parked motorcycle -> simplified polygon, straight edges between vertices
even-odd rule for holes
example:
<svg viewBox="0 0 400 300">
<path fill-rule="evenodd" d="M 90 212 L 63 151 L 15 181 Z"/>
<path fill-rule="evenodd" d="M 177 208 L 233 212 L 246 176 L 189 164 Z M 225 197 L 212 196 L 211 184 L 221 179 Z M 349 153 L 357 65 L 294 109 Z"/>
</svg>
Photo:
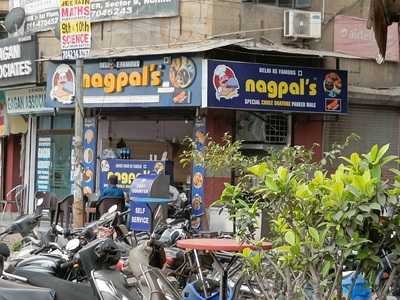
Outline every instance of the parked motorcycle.
<svg viewBox="0 0 400 300">
<path fill-rule="evenodd" d="M 73 239 L 67 244 L 68 251 L 73 251 L 79 249 L 70 261 L 63 261 L 60 257 L 58 261 L 54 260 L 51 266 L 55 272 L 48 272 L 49 268 L 26 264 L 16 269 L 15 274 L 3 273 L 5 278 L 11 280 L 12 279 L 25 282 L 32 286 L 51 289 L 55 292 L 56 300 L 71 299 L 77 300 L 84 299 L 95 299 L 136 300 L 141 298 L 136 289 L 130 289 L 122 273 L 112 268 L 117 264 L 120 258 L 120 251 L 118 247 L 112 239 L 97 239 L 81 247 L 81 243 L 77 239 Z M 83 274 L 87 274 L 86 280 L 75 282 L 59 278 L 54 273 L 69 268 L 81 269 Z M 0 281 L 0 291 L 2 287 Z"/>
</svg>

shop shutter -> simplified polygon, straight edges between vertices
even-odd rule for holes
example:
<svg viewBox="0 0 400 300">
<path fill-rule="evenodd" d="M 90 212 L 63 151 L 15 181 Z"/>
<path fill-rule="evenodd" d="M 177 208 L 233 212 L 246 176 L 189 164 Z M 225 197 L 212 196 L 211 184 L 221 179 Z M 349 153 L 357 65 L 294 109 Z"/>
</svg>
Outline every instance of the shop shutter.
<svg viewBox="0 0 400 300">
<path fill-rule="evenodd" d="M 380 109 L 376 107 L 351 106 L 348 115 L 339 116 L 337 120 L 328 117 L 325 124 L 324 137 L 324 151 L 328 151 L 334 143 L 343 143 L 348 135 L 355 133 L 362 139 L 358 142 L 354 142 L 346 149 L 344 154 L 348 156 L 353 152 L 366 153 L 374 144 L 383 145 L 390 142 L 390 154 L 400 155 L 399 142 L 399 128 L 400 114 L 397 109 Z M 394 165 L 386 167 L 385 176 L 389 176 L 393 175 L 387 170 Z"/>
</svg>

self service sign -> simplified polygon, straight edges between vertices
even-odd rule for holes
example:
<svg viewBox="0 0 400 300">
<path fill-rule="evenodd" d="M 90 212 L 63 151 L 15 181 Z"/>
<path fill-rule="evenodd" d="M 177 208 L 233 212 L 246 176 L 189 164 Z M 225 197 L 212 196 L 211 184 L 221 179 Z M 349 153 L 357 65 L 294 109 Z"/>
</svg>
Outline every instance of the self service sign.
<svg viewBox="0 0 400 300">
<path fill-rule="evenodd" d="M 218 108 L 250 110 L 297 112 L 322 113 L 331 113 L 336 114 L 347 113 L 348 107 L 348 84 L 346 71 L 305 68 L 225 61 L 213 60 L 208 60 L 204 62 L 207 66 L 207 102 L 204 106 Z"/>
<path fill-rule="evenodd" d="M 36 83 L 36 77 L 37 73 L 36 70 L 37 48 L 36 39 L 32 36 L 27 36 L 23 37 L 0 39 L 0 87 L 4 87 L 25 84 Z"/>
</svg>

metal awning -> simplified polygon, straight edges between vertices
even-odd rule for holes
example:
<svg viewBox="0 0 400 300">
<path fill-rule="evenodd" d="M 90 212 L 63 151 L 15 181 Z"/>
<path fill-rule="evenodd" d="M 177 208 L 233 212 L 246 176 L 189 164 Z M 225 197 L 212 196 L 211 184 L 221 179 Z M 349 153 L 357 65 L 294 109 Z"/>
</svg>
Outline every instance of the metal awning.
<svg viewBox="0 0 400 300">
<path fill-rule="evenodd" d="M 246 49 L 256 51 L 275 52 L 298 55 L 323 57 L 343 58 L 350 59 L 363 59 L 360 57 L 330 51 L 298 48 L 290 47 L 282 45 L 274 44 L 269 45 L 262 43 L 256 42 L 258 43 L 246 41 L 248 42 L 239 43 L 239 46 Z"/>
<path fill-rule="evenodd" d="M 375 88 L 354 86 L 349 86 L 349 90 L 350 104 L 364 104 L 383 106 L 393 106 L 400 107 L 400 87 Z"/>
<path fill-rule="evenodd" d="M 92 50 L 88 59 L 114 58 L 119 57 L 130 57 L 154 55 L 161 55 L 183 53 L 191 53 L 208 51 L 214 49 L 249 41 L 250 39 L 206 39 L 208 40 L 195 41 L 183 43 L 155 45 L 150 45 L 134 47 L 112 48 L 105 48 L 97 50 Z M 58 61 L 62 60 L 61 56 L 52 57 L 44 58 L 44 60 L 49 60 Z"/>
<path fill-rule="evenodd" d="M 271 45 L 263 44 L 265 43 L 254 42 L 252 38 L 247 38 L 245 39 L 207 39 L 199 41 L 172 44 L 150 45 L 134 47 L 112 48 L 105 48 L 91 51 L 90 56 L 86 59 L 116 58 L 117 57 L 132 57 L 152 55 L 160 55 L 184 53 L 191 53 L 202 52 L 228 46 L 237 46 L 247 50 L 258 51 L 283 53 L 297 55 L 323 57 L 345 58 L 350 59 L 361 59 L 360 57 L 329 51 L 307 49 L 290 47 L 276 44 Z M 62 61 L 61 56 L 57 56 L 53 57 L 46 57 L 42 60 Z"/>
</svg>

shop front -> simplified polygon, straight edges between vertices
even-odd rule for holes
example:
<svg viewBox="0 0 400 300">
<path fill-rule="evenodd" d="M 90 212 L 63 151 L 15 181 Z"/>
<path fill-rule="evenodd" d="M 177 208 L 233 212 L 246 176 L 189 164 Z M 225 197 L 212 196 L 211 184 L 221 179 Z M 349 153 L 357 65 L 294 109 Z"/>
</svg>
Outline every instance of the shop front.
<svg viewBox="0 0 400 300">
<path fill-rule="evenodd" d="M 200 57 L 175 55 L 175 56 L 128 58 L 91 61 L 85 62 L 83 80 L 85 114 L 84 135 L 84 160 L 83 185 L 85 195 L 95 194 L 100 195 L 107 186 L 109 176 L 116 175 L 119 180 L 118 184 L 127 194 L 133 181 L 140 176 L 154 174 L 170 175 L 170 184 L 182 192 L 186 192 L 190 198 L 193 169 L 181 167 L 179 156 L 182 150 L 182 143 L 185 137 L 192 137 L 195 133 L 197 112 L 201 105 L 201 79 L 202 66 Z M 51 63 L 49 66 L 46 105 L 67 111 L 74 106 L 75 94 L 75 66 L 64 63 Z M 196 203 L 199 210 L 203 209 L 200 193 Z M 197 184 L 201 193 L 202 185 Z"/>
<path fill-rule="evenodd" d="M 209 59 L 203 62 L 204 78 L 203 86 L 206 92 L 203 98 L 203 107 L 207 109 L 207 130 L 210 135 L 217 140 L 226 132 L 232 132 L 235 139 L 243 141 L 242 152 L 248 155 L 266 155 L 270 152 L 288 145 L 303 145 L 310 148 L 315 142 L 323 147 L 323 120 L 326 115 L 347 115 L 348 108 L 347 72 L 343 71 L 256 63 L 216 60 Z M 205 201 L 208 205 L 218 199 L 224 187 L 223 183 L 234 181 L 230 173 L 217 176 L 206 175 Z M 215 228 L 224 224 L 213 225 L 218 218 L 214 217 L 211 209 L 211 227 Z M 316 154 L 316 158 L 320 157 L 323 150 L 319 147 Z"/>
<path fill-rule="evenodd" d="M 25 156 L 27 144 L 28 119 L 27 115 L 22 110 L 17 112 L 13 110 L 15 107 L 8 106 L 10 102 L 9 100 L 12 95 L 27 95 L 27 90 L 35 87 L 37 82 L 37 41 L 35 36 L 28 35 L 20 37 L 8 38 L 0 40 L 0 90 L 4 95 L 4 130 L 3 134 L 6 136 L 2 141 L 2 145 L 1 149 L 3 158 L 2 171 L 4 175 L 1 182 L 3 195 L 4 196 L 11 190 L 18 185 L 27 186 L 24 182 L 25 162 L 26 164 Z M 27 201 L 23 200 L 24 210 L 27 206 Z M 26 196 L 27 192 L 22 194 Z"/>
</svg>

